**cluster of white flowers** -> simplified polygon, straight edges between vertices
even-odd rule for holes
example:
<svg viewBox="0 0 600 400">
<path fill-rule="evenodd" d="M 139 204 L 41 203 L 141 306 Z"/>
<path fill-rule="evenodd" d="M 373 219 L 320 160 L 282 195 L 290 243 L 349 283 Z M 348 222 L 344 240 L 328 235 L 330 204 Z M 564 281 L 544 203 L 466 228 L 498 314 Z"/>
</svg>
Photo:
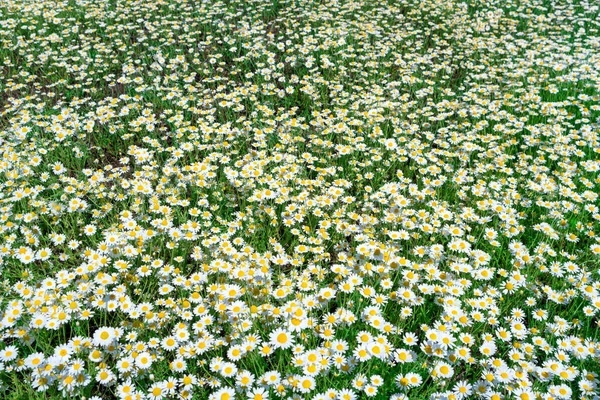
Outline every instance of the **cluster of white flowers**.
<svg viewBox="0 0 600 400">
<path fill-rule="evenodd" d="M 247 1 L 3 0 L 0 4 L 0 130 L 0 397 L 37 391 L 41 398 L 74 397 L 160 400 L 169 398 L 354 400 L 359 398 L 422 399 L 597 399 L 599 391 L 600 239 L 600 6 L 588 1 L 401 0 Z"/>
</svg>

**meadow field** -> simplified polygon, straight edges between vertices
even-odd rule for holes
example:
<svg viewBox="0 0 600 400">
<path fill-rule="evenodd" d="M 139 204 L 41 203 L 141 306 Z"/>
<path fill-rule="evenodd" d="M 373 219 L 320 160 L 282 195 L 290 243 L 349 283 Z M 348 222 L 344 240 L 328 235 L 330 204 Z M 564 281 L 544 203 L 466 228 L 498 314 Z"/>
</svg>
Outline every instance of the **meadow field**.
<svg viewBox="0 0 600 400">
<path fill-rule="evenodd" d="M 569 0 L 0 0 L 0 399 L 147 400 L 176 399 L 239 400 L 479 399 L 496 400 L 600 399 L 600 2 Z"/>
</svg>

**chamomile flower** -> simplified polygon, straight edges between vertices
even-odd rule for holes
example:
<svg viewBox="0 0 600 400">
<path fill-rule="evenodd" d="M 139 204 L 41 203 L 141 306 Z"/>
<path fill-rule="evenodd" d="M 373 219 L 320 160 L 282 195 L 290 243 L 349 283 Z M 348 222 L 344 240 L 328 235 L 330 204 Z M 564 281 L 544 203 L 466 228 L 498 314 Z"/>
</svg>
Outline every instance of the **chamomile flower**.
<svg viewBox="0 0 600 400">
<path fill-rule="evenodd" d="M 447 379 L 452 377 L 454 373 L 454 368 L 449 364 L 445 362 L 438 362 L 435 366 L 433 371 L 432 374 L 437 378 Z"/>
<path fill-rule="evenodd" d="M 279 328 L 272 331 L 269 337 L 270 342 L 273 347 L 277 349 L 286 349 L 290 348 L 294 345 L 294 341 L 292 335 L 287 331 L 283 329 Z"/>
<path fill-rule="evenodd" d="M 116 363 L 117 368 L 120 374 L 121 373 L 126 373 L 132 371 L 135 365 L 135 361 L 132 357 L 128 356 L 118 360 Z"/>
<path fill-rule="evenodd" d="M 9 345 L 2 350 L 0 350 L 0 361 L 7 363 L 8 362 L 15 360 L 18 356 L 18 351 L 17 347 L 13 345 Z"/>
<path fill-rule="evenodd" d="M 135 364 L 138 368 L 142 370 L 146 370 L 150 368 L 153 362 L 152 356 L 147 352 L 140 352 L 135 359 Z"/>
<path fill-rule="evenodd" d="M 94 332 L 93 339 L 93 345 L 99 346 L 106 347 L 113 343 L 116 337 L 116 334 L 114 328 L 108 327 L 101 327 Z"/>
</svg>

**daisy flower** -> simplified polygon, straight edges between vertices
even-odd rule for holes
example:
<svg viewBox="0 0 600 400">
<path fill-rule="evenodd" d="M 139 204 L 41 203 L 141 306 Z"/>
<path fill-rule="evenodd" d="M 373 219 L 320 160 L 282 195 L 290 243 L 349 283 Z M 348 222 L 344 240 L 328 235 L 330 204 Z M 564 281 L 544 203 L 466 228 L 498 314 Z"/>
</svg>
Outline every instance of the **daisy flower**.
<svg viewBox="0 0 600 400">
<path fill-rule="evenodd" d="M 294 345 L 294 341 L 291 333 L 281 328 L 278 328 L 271 332 L 269 336 L 269 341 L 275 349 L 286 349 L 290 348 Z"/>
</svg>

